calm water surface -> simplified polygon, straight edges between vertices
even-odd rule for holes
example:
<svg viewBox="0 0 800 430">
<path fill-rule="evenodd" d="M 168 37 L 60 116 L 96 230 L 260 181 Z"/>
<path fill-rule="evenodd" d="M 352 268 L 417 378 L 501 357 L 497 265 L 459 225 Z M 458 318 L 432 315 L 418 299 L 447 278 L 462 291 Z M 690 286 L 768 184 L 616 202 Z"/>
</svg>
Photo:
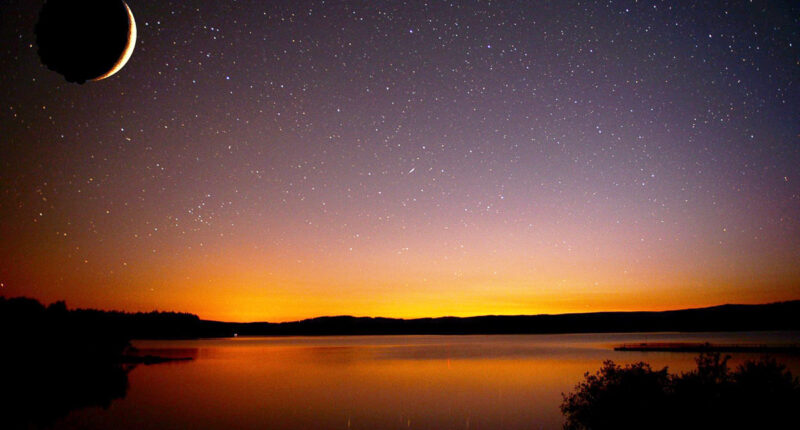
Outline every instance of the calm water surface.
<svg viewBox="0 0 800 430">
<path fill-rule="evenodd" d="M 661 341 L 706 341 L 722 343 L 792 343 L 800 341 L 800 332 L 754 333 L 693 333 L 449 336 L 403 336 L 243 338 L 178 341 L 136 341 L 135 346 L 152 354 L 194 356 L 194 361 L 135 367 L 129 374 L 129 388 L 126 397 L 113 401 L 109 409 L 91 408 L 75 411 L 58 422 L 55 428 L 127 429 L 558 429 L 563 421 L 559 408 L 561 393 L 570 391 L 586 371 L 595 372 L 607 358 L 623 364 L 643 360 L 656 367 L 667 366 L 674 372 L 694 369 L 694 353 L 614 352 L 613 346 L 624 342 Z M 796 357 L 785 356 L 778 359 L 789 364 L 796 375 L 800 370 Z M 737 354 L 732 361 L 732 365 L 757 355 Z"/>
</svg>

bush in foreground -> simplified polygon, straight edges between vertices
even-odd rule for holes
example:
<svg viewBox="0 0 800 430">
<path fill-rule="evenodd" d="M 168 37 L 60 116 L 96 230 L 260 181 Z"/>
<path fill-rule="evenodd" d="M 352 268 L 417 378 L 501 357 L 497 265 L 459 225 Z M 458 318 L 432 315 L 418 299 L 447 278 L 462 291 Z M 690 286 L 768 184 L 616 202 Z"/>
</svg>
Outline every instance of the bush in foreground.
<svg viewBox="0 0 800 430">
<path fill-rule="evenodd" d="M 771 358 L 745 362 L 734 371 L 730 370 L 727 364 L 728 357 L 721 358 L 718 353 L 699 355 L 696 370 L 678 375 L 670 375 L 666 367 L 656 371 L 643 362 L 621 366 L 609 360 L 595 374 L 585 373 L 583 381 L 576 385 L 575 392 L 565 395 L 560 409 L 567 419 L 564 428 L 569 430 L 588 429 L 597 430 L 608 429 L 725 428 L 800 428 L 800 380 L 792 376 L 785 366 Z"/>
</svg>

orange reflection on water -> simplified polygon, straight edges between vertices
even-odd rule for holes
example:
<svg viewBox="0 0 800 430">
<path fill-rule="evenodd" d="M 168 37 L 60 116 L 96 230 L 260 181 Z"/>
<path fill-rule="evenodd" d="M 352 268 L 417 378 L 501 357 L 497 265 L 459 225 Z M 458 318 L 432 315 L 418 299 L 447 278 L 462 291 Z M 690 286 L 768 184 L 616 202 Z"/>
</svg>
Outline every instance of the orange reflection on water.
<svg viewBox="0 0 800 430">
<path fill-rule="evenodd" d="M 407 343 L 408 339 L 383 338 L 378 345 L 347 343 L 338 345 L 313 343 L 308 345 L 262 344 L 257 340 L 247 339 L 232 341 L 238 346 L 201 349 L 197 361 L 189 364 L 147 368 L 132 373 L 130 398 L 138 402 L 144 398 L 151 406 L 166 405 L 196 426 L 224 428 L 234 421 L 239 428 L 441 428 L 479 428 L 496 427 L 499 422 L 506 428 L 558 427 L 562 419 L 557 409 L 561 397 L 552 395 L 569 388 L 585 370 L 583 361 L 540 357 L 534 360 L 522 357 L 510 348 L 481 356 L 485 345 L 445 342 L 441 345 Z"/>
<path fill-rule="evenodd" d="M 700 336 L 713 336 L 712 341 L 730 342 L 735 334 L 663 334 L 610 334 L 494 336 L 390 336 L 209 339 L 193 341 L 138 341 L 135 346 L 146 351 L 189 349 L 197 351 L 193 361 L 138 367 L 130 373 L 130 389 L 125 399 L 114 403 L 108 412 L 80 411 L 66 421 L 64 427 L 136 429 L 155 425 L 159 428 L 250 429 L 350 429 L 468 429 L 472 428 L 537 429 L 559 429 L 564 421 L 559 409 L 561 393 L 571 391 L 587 371 L 595 372 L 606 358 L 622 363 L 645 360 L 655 368 L 669 365 L 671 373 L 694 369 L 694 355 L 669 353 L 628 353 L 613 351 L 613 344 L 646 340 L 695 340 Z"/>
</svg>

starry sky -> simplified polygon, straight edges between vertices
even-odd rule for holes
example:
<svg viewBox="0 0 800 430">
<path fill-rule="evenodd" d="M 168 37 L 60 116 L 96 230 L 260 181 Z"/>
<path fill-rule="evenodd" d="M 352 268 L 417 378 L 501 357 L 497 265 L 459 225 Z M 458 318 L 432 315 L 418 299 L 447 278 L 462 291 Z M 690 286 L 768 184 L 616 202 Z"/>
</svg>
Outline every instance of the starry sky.
<svg viewBox="0 0 800 430">
<path fill-rule="evenodd" d="M 457 1 L 128 1 L 138 26 L 138 41 L 130 61 L 119 73 L 103 81 L 77 85 L 40 65 L 33 30 L 42 1 L 8 0 L 0 6 L 0 295 L 67 301 L 69 306 L 135 311 L 182 310 L 210 319 L 277 321 L 338 314 L 401 317 L 668 309 L 729 303 L 757 303 L 800 298 L 800 7 L 793 1 Z"/>
</svg>

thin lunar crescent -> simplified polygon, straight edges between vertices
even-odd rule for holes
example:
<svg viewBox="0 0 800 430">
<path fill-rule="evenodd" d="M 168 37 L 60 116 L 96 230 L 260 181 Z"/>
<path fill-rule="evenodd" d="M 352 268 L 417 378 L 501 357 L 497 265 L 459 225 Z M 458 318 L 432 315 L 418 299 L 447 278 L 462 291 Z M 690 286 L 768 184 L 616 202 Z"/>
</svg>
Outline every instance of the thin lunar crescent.
<svg viewBox="0 0 800 430">
<path fill-rule="evenodd" d="M 135 20 L 131 10 L 127 4 L 128 3 L 123 3 L 126 9 L 129 19 L 128 42 L 120 58 L 108 72 L 98 77 L 90 80 L 94 81 L 98 81 L 109 77 L 113 75 L 123 68 L 131 56 L 134 49 L 137 36 L 137 32 Z"/>
</svg>

